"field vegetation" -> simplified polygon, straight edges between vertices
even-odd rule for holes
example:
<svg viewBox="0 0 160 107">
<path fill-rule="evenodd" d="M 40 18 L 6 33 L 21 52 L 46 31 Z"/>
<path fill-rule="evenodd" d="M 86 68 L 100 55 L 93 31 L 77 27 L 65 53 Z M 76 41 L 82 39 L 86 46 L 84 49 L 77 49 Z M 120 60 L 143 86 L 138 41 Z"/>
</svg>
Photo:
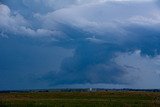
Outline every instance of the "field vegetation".
<svg viewBox="0 0 160 107">
<path fill-rule="evenodd" d="M 20 93 L 0 93 L 0 107 L 160 107 L 160 93 L 158 92 L 125 92 L 109 91 L 107 92 L 40 92 Z"/>
</svg>

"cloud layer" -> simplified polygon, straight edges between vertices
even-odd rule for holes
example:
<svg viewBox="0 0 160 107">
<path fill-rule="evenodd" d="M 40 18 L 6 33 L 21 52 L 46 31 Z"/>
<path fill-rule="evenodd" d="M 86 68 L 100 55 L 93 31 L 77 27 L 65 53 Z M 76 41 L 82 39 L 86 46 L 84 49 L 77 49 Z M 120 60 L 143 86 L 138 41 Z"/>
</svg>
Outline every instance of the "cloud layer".
<svg viewBox="0 0 160 107">
<path fill-rule="evenodd" d="M 44 65 L 53 63 L 59 69 L 52 68 L 39 72 L 38 72 L 41 66 L 34 68 L 35 71 L 28 75 L 36 75 L 33 80 L 36 80 L 40 83 L 50 84 L 45 88 L 61 85 L 66 87 L 71 85 L 77 87 L 77 84 L 90 87 L 91 85 L 99 87 L 99 85 L 110 88 L 109 86 L 114 87 L 148 88 L 160 88 L 160 84 L 158 82 L 160 79 L 159 73 L 160 67 L 159 69 L 160 39 L 160 30 L 158 29 L 160 25 L 160 17 L 159 8 L 155 1 L 147 0 L 136 1 L 130 0 L 52 0 L 16 0 L 12 1 L 8 0 L 2 0 L 0 6 L 0 32 L 1 48 L 2 52 L 0 65 L 0 70 L 3 74 L 4 72 L 2 65 L 5 66 L 9 63 L 8 67 L 12 66 L 11 60 L 7 60 L 4 58 L 4 54 L 8 54 L 7 47 L 9 47 L 18 41 L 23 41 L 26 49 L 33 50 L 31 51 L 23 51 L 20 47 L 15 45 L 13 48 L 17 48 L 21 53 L 16 53 L 20 56 L 24 57 L 23 52 L 30 55 L 30 59 L 36 51 L 31 49 L 35 46 L 39 46 L 38 52 L 44 50 L 47 52 L 43 54 L 46 58 L 49 52 L 63 55 L 63 59 L 57 59 L 60 65 L 56 65 L 56 56 L 49 54 L 49 56 L 54 60 L 46 63 L 44 61 Z M 65 55 L 62 51 L 66 51 L 70 55 Z M 7 70 L 6 76 L 10 74 L 10 70 Z M 21 71 L 21 68 L 18 73 L 22 72 L 26 73 L 27 71 Z M 19 60 L 13 56 L 15 61 Z M 25 85 L 28 89 L 31 86 Z M 1 84 L 5 80 L 0 80 Z M 40 59 L 36 58 L 37 63 Z M 18 64 L 13 64 L 14 66 L 18 66 Z M 41 53 L 37 53 L 37 55 L 41 55 Z M 3 41 L 9 41 L 6 43 Z M 18 43 L 19 46 L 22 43 Z M 53 47 L 52 51 L 50 47 Z M 58 47 L 59 51 L 55 47 Z M 33 67 L 29 68 L 33 70 Z"/>
</svg>

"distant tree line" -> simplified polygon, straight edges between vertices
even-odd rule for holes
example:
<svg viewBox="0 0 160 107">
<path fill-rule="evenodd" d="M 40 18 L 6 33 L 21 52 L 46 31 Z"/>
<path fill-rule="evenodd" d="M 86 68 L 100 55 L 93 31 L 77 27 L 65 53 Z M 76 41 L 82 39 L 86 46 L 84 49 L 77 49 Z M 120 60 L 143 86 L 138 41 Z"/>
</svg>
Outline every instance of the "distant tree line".
<svg viewBox="0 0 160 107">
<path fill-rule="evenodd" d="M 160 89 L 126 89 L 128 88 L 122 89 L 109 89 L 97 88 L 93 88 L 79 89 L 73 89 L 67 88 L 65 89 L 39 89 L 31 90 L 33 89 L 29 90 L 1 90 L 0 93 L 24 93 L 39 92 L 94 92 L 109 91 L 136 91 L 151 92 L 160 92 Z"/>
</svg>

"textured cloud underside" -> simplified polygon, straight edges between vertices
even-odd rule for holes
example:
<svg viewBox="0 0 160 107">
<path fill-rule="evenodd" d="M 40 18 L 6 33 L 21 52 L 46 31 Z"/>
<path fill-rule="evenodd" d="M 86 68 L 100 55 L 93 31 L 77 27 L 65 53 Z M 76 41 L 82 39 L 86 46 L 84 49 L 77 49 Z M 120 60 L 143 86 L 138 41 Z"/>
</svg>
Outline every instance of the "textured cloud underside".
<svg viewBox="0 0 160 107">
<path fill-rule="evenodd" d="M 20 88 L 28 88 L 37 83 L 34 82 L 45 84 L 41 87 L 49 87 L 61 85 L 66 86 L 73 86 L 77 87 L 79 86 L 90 87 L 91 85 L 99 87 L 123 87 L 146 88 L 159 88 L 160 72 L 159 58 L 160 50 L 160 21 L 159 2 L 155 0 L 79 0 L 6 0 L 1 0 L 0 5 L 0 72 L 6 75 L 6 78 L 14 78 L 18 73 L 20 78 L 27 84 L 33 84 L 31 85 L 25 85 Z M 7 88 L 1 83 L 7 80 L 5 79 L 0 80 L 1 88 Z M 41 58 L 36 57 L 35 62 L 31 60 L 36 56 L 35 54 Z M 41 57 L 48 60 L 42 62 Z M 21 67 L 19 67 L 18 63 L 23 63 Z M 27 63 L 29 68 L 25 71 Z M 26 78 L 22 78 L 25 73 Z M 10 80 L 8 83 L 8 87 L 10 86 Z M 29 69 L 33 72 L 28 73 Z M 8 76 L 13 73 L 15 75 Z M 30 82 L 26 81 L 30 78 Z M 41 67 L 43 64 L 43 71 Z M 15 53 L 17 50 L 17 56 Z M 14 68 L 12 73 L 12 67 Z M 27 61 L 25 57 L 27 57 Z"/>
</svg>

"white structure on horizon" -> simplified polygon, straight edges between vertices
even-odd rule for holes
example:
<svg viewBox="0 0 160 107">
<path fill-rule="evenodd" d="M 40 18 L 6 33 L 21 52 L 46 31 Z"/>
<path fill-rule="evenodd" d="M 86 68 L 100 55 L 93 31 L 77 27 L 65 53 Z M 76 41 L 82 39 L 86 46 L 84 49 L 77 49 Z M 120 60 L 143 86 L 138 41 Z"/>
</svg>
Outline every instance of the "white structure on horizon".
<svg viewBox="0 0 160 107">
<path fill-rule="evenodd" d="M 91 87 L 89 90 L 90 92 L 94 90 L 92 89 Z"/>
</svg>

